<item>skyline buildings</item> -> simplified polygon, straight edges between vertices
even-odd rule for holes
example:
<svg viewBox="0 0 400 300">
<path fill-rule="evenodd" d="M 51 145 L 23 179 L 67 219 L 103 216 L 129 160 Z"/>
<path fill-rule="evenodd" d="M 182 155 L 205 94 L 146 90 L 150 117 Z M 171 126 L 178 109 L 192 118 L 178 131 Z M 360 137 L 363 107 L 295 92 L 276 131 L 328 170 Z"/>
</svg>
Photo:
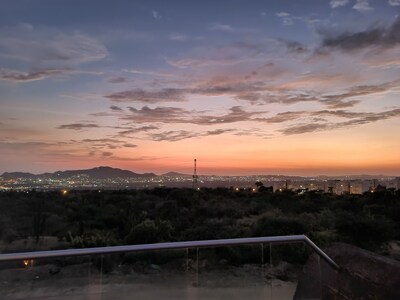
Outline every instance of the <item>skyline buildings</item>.
<svg viewBox="0 0 400 300">
<path fill-rule="evenodd" d="M 0 173 L 7 171 L 29 171 L 34 173 L 108 165 L 136 171 L 164 173 L 172 170 L 191 174 L 193 157 L 198 157 L 200 173 L 232 175 L 259 174 L 318 175 L 375 174 L 400 175 L 400 107 L 399 103 L 400 7 L 398 1 L 337 1 L 333 0 L 281 1 L 221 1 L 217 3 L 178 1 L 95 1 L 23 1 L 13 2 L 0 0 Z"/>
</svg>

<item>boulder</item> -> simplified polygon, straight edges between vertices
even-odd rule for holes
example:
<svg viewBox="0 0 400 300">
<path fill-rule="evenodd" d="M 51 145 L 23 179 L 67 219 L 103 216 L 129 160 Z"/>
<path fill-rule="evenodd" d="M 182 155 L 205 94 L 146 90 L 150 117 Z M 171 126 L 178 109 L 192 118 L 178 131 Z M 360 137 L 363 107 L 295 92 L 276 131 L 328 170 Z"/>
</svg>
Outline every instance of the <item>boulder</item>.
<svg viewBox="0 0 400 300">
<path fill-rule="evenodd" d="M 315 254 L 311 255 L 300 276 L 294 299 L 380 299 L 391 300 L 400 299 L 400 262 L 384 256 L 379 255 L 357 247 L 341 243 L 337 243 L 327 248 L 323 249 L 341 268 L 339 271 L 335 270 L 329 265 Z"/>
</svg>

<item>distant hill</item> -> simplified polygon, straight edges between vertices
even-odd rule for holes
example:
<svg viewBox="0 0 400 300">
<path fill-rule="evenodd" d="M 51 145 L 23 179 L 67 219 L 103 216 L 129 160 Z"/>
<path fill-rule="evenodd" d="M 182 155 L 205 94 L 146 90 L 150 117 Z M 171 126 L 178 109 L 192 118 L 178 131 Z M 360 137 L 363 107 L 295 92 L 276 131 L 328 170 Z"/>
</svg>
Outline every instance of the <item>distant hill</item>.
<svg viewBox="0 0 400 300">
<path fill-rule="evenodd" d="M 103 166 L 90 169 L 76 170 L 59 171 L 52 173 L 47 173 L 36 175 L 30 173 L 16 172 L 8 172 L 4 173 L 1 177 L 9 179 L 22 178 L 26 178 L 26 179 L 38 177 L 44 177 L 61 178 L 63 179 L 75 176 L 81 175 L 85 175 L 91 178 L 97 179 L 116 178 L 121 178 L 144 177 L 152 177 L 157 175 L 153 173 L 148 173 L 140 174 L 127 170 L 122 170 L 122 169 Z"/>
<path fill-rule="evenodd" d="M 0 176 L 6 179 L 10 179 L 23 178 L 27 179 L 34 178 L 38 175 L 36 175 L 31 173 L 23 172 L 5 172 Z"/>
<path fill-rule="evenodd" d="M 177 172 L 169 172 L 164 174 L 163 174 L 160 176 L 171 177 L 192 177 L 192 175 L 188 174 L 181 173 Z"/>
</svg>

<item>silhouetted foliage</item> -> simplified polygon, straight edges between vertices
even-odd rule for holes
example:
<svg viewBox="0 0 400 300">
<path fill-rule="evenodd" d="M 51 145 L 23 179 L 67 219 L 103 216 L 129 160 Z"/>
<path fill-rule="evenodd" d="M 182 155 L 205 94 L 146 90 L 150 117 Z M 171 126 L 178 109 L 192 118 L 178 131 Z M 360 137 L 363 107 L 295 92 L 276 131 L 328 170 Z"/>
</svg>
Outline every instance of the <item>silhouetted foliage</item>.
<svg viewBox="0 0 400 300">
<path fill-rule="evenodd" d="M 70 191 L 66 195 L 56 191 L 44 192 L 34 191 L 28 192 L 0 192 L 0 238 L 8 245 L 16 240 L 32 237 L 38 240 L 43 236 L 55 236 L 61 241 L 60 247 L 92 247 L 123 244 L 135 244 L 176 241 L 302 234 L 306 234 L 321 246 L 337 241 L 342 241 L 375 251 L 381 251 L 390 239 L 400 239 L 400 192 L 387 190 L 361 195 L 336 195 L 327 193 L 307 192 L 300 195 L 288 190 L 284 190 L 274 193 L 265 191 L 262 182 L 256 184 L 259 191 L 220 188 L 195 191 L 191 189 L 159 188 L 148 190 L 94 191 Z M 244 261 L 239 257 L 250 257 L 254 251 L 233 248 L 206 252 L 216 261 L 226 259 L 234 264 Z M 295 261 L 303 261 L 307 254 L 302 247 L 285 245 L 281 247 L 275 247 L 274 255 L 283 259 Z"/>
</svg>

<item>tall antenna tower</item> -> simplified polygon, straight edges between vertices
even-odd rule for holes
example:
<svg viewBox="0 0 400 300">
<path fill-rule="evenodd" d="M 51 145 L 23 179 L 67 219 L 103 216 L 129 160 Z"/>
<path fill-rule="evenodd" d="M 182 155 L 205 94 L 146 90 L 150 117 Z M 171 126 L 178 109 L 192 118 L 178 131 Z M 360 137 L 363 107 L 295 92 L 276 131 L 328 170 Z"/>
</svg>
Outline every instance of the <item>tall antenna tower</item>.
<svg viewBox="0 0 400 300">
<path fill-rule="evenodd" d="M 198 182 L 197 167 L 197 159 L 194 159 L 194 168 L 193 179 L 192 188 L 194 189 L 198 189 Z"/>
</svg>

